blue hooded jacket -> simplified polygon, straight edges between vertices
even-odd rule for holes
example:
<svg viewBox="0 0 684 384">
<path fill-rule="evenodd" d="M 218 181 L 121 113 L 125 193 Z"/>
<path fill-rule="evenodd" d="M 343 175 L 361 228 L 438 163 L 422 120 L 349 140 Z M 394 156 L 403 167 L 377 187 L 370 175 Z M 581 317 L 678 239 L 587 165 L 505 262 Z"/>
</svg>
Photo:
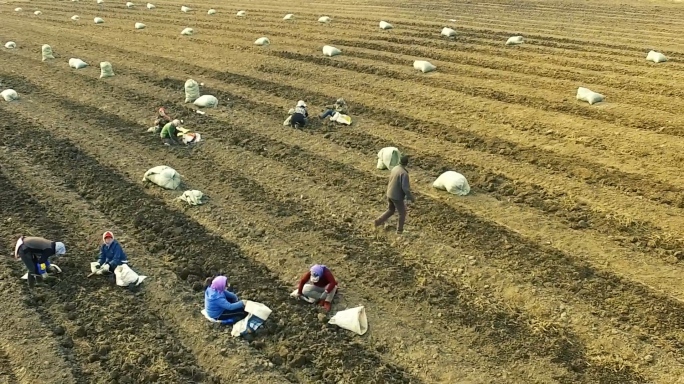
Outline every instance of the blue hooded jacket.
<svg viewBox="0 0 684 384">
<path fill-rule="evenodd" d="M 102 244 L 100 248 L 100 254 L 98 262 L 100 265 L 109 264 L 111 273 L 115 271 L 113 270 L 120 265 L 128 262 L 127 256 L 120 245 L 117 240 L 113 240 L 111 244 L 108 247 L 106 244 Z"/>
<path fill-rule="evenodd" d="M 238 296 L 231 292 L 227 291 L 220 292 L 210 287 L 205 290 L 205 309 L 209 317 L 216 319 L 226 310 L 234 312 L 244 311 L 244 305 L 238 298 Z"/>
</svg>

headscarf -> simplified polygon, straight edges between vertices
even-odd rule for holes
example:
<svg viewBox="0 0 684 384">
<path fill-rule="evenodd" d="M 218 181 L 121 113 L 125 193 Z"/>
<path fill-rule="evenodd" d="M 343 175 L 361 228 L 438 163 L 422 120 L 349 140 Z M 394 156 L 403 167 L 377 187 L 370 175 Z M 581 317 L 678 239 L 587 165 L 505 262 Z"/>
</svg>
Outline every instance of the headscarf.
<svg viewBox="0 0 684 384">
<path fill-rule="evenodd" d="M 172 122 L 175 127 L 179 127 L 181 125 L 181 121 L 177 119 L 174 119 Z"/>
<path fill-rule="evenodd" d="M 326 267 L 324 265 L 316 264 L 317 265 L 313 265 L 310 269 L 311 277 L 311 279 L 315 284 L 323 275 Z"/>
<path fill-rule="evenodd" d="M 213 279 L 211 284 L 211 288 L 219 292 L 221 292 L 225 291 L 227 282 L 227 277 L 225 276 L 217 276 L 217 277 Z"/>
<path fill-rule="evenodd" d="M 18 251 L 21 246 L 23 243 L 24 236 L 21 236 L 18 240 L 15 247 L 15 258 L 18 258 Z"/>
<path fill-rule="evenodd" d="M 56 256 L 63 255 L 66 253 L 66 249 L 64 243 L 60 242 L 56 242 L 55 245 L 55 254 Z"/>
<path fill-rule="evenodd" d="M 105 231 L 102 238 L 104 242 L 108 237 L 114 238 L 113 233 L 110 231 L 106 231 L 106 233 Z"/>
<path fill-rule="evenodd" d="M 299 100 L 296 106 L 298 107 L 302 107 L 306 108 L 307 107 L 306 103 L 302 100 Z"/>
</svg>

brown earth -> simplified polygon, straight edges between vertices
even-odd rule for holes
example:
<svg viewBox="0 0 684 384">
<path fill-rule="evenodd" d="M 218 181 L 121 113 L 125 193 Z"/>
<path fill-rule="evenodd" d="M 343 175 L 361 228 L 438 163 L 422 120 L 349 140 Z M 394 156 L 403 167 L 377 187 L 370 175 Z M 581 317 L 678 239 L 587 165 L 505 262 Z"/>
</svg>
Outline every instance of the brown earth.
<svg viewBox="0 0 684 384">
<path fill-rule="evenodd" d="M 22 99 L 0 105 L 0 221 L 0 253 L 10 256 L 18 234 L 38 235 L 66 242 L 69 255 L 58 262 L 65 274 L 30 295 L 20 278 L 24 267 L 10 258 L 0 259 L 0 288 L 6 301 L 0 317 L 0 383 L 114 383 L 287 383 L 684 383 L 684 284 L 681 280 L 684 237 L 684 186 L 680 170 L 684 148 L 682 7 L 674 2 L 589 3 L 572 0 L 545 2 L 363 2 L 325 3 L 240 2 L 221 7 L 207 2 L 159 3 L 150 12 L 143 2 L 128 10 L 123 3 L 14 1 L 0 4 L 0 43 L 15 41 L 18 49 L 0 51 L 0 89 L 14 88 Z M 203 279 L 217 272 L 226 273 L 239 296 L 268 304 L 274 313 L 254 338 L 238 339 L 201 318 Z M 334 310 L 365 305 L 371 330 L 361 337 L 326 323 L 328 315 L 287 298 L 298 276 L 318 261 L 329 265 L 342 284 Z M 418 201 L 409 213 L 406 236 L 373 232 L 369 222 L 382 212 L 387 171 L 375 170 L 376 152 L 390 144 L 411 155 L 410 173 Z M 122 289 L 101 278 L 86 278 L 103 230 L 117 233 L 136 270 L 151 277 L 138 289 Z M 207 140 L 193 148 L 167 148 L 146 130 L 160 104 Z M 281 126 L 296 100 L 305 99 L 313 116 L 338 97 L 347 99 L 354 125 L 343 128 L 315 118 L 303 132 Z M 183 187 L 168 192 L 140 181 L 146 169 L 159 165 L 170 165 L 183 175 Z M 189 77 L 203 83 L 202 93 L 218 96 L 220 106 L 201 115 L 184 102 L 183 84 Z M 471 196 L 457 197 L 432 189 L 432 181 L 444 170 L 463 172 L 472 186 Z M 209 196 L 208 204 L 194 207 L 173 200 L 185 189 L 199 189 Z M 606 94 L 607 102 L 592 106 L 574 100 L 578 85 Z M 422 75 L 411 68 L 417 58 L 437 64 L 437 72 Z M 671 61 L 657 65 L 644 61 L 650 48 L 665 53 Z M 99 80 L 100 61 L 112 62 L 116 77 Z M 342 49 L 343 55 L 328 59 L 319 52 L 325 43 Z M 57 60 L 40 61 L 40 45 L 51 44 Z M 67 60 L 78 56 L 91 65 L 79 71 L 68 68 Z M 527 41 L 519 47 L 504 46 L 507 37 L 521 33 Z M 459 35 L 450 41 L 438 35 L 444 25 L 454 28 Z M 260 36 L 270 37 L 269 48 L 251 45 Z M 379 20 L 391 22 L 395 30 L 379 31 Z M 333 17 L 330 26 L 316 22 L 322 14 Z M 180 37 L 184 27 L 195 28 L 196 36 Z M 294 23 L 281 20 L 286 13 L 295 13 Z M 134 22 L 143 22 L 148 28 L 135 31 Z M 182 4 L 194 9 L 186 15 L 179 10 Z"/>
</svg>

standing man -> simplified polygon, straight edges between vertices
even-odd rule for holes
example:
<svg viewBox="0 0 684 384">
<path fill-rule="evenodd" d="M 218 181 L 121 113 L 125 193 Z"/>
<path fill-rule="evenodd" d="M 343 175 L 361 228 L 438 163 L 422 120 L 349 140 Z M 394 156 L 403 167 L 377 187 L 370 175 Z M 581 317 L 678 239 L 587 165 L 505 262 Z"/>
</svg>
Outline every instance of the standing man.
<svg viewBox="0 0 684 384">
<path fill-rule="evenodd" d="M 37 276 L 43 276 L 39 274 L 38 265 L 47 263 L 50 256 L 57 256 L 64 255 L 66 251 L 65 245 L 61 242 L 54 242 L 41 237 L 29 237 L 21 236 L 15 247 L 15 259 L 21 259 L 24 263 L 28 271 L 27 279 L 30 289 L 35 286 Z M 57 272 L 53 266 L 50 266 L 50 272 Z"/>
<path fill-rule="evenodd" d="M 406 166 L 408 165 L 408 157 L 405 155 L 401 155 L 399 164 L 392 169 L 390 176 L 386 194 L 388 202 L 388 210 L 374 221 L 374 229 L 383 224 L 398 210 L 399 217 L 396 234 L 402 234 L 407 212 L 404 200 L 414 202 L 416 198 L 411 194 L 409 176 Z"/>
</svg>

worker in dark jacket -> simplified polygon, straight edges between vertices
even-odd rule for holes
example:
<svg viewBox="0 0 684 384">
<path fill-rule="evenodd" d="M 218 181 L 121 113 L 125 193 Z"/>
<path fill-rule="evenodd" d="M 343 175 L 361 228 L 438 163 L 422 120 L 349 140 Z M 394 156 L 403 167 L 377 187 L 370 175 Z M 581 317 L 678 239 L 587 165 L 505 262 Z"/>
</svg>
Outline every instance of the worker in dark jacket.
<svg viewBox="0 0 684 384">
<path fill-rule="evenodd" d="M 299 282 L 296 293 L 296 298 L 301 298 L 312 303 L 317 302 L 328 312 L 331 308 L 331 303 L 337 291 L 337 283 L 330 269 L 323 265 L 318 264 L 311 267 L 309 271 L 302 276 Z"/>
<path fill-rule="evenodd" d="M 100 248 L 100 253 L 98 261 L 95 267 L 100 270 L 105 274 L 109 274 L 114 273 L 114 271 L 118 266 L 129 262 L 126 254 L 119 243 L 114 237 L 112 231 L 106 231 L 103 235 L 103 243 Z"/>
<path fill-rule="evenodd" d="M 307 105 L 303 100 L 299 100 L 289 121 L 290 125 L 295 128 L 303 128 L 306 124 L 308 117 Z"/>
<path fill-rule="evenodd" d="M 386 194 L 388 203 L 388 210 L 374 221 L 374 228 L 384 224 L 397 210 L 399 214 L 399 218 L 397 226 L 397 234 L 402 234 L 407 214 L 405 200 L 414 202 L 415 198 L 411 192 L 410 187 L 409 175 L 406 167 L 408 164 L 408 157 L 405 155 L 401 155 L 399 164 L 392 169 L 390 176 Z"/>
<path fill-rule="evenodd" d="M 40 275 L 38 265 L 48 263 L 48 258 L 52 256 L 60 256 L 66 254 L 66 249 L 64 243 L 51 241 L 41 237 L 29 237 L 21 236 L 17 242 L 15 248 L 15 259 L 21 259 L 24 263 L 28 271 L 27 279 L 30 288 L 34 288 L 38 276 L 44 278 L 48 276 Z M 50 272 L 58 273 L 53 265 L 49 267 Z"/>
</svg>

